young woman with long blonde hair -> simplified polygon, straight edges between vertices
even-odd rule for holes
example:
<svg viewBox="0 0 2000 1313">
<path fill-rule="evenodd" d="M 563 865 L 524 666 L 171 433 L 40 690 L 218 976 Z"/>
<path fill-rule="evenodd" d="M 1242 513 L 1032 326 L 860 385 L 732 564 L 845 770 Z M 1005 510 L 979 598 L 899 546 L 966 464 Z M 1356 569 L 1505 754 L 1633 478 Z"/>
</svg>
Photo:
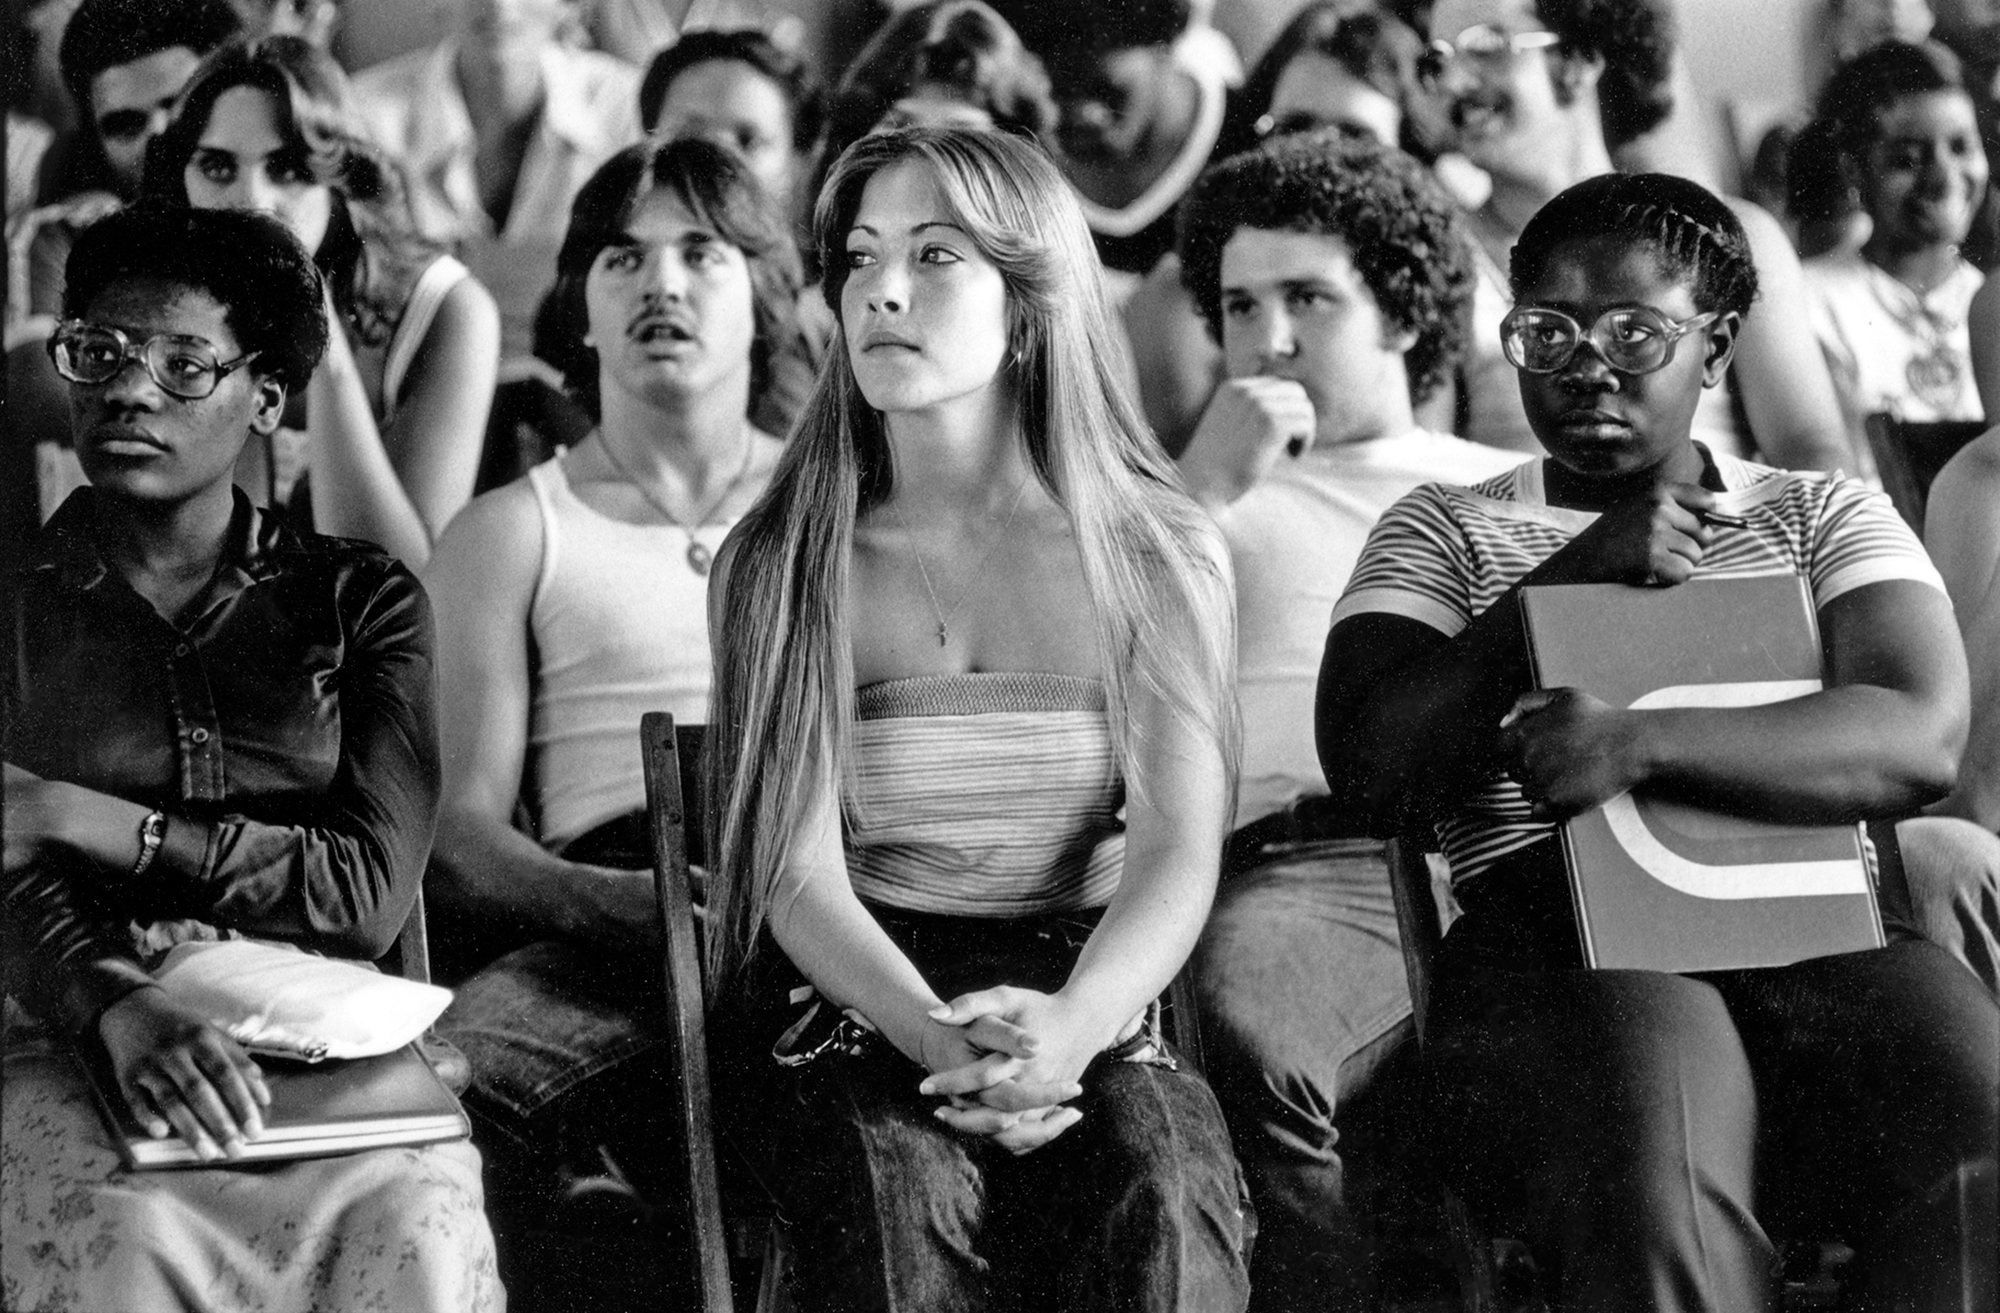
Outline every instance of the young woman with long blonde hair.
<svg viewBox="0 0 2000 1313">
<path fill-rule="evenodd" d="M 711 945 L 725 1017 L 720 1068 L 737 1139 L 760 1167 L 801 1243 L 794 1288 L 806 1307 L 975 1308 L 1003 1288 L 1032 1307 L 1233 1308 L 1246 1299 L 1239 1178 L 1212 1095 L 1158 1038 L 1152 1005 L 1189 953 L 1212 897 L 1234 777 L 1233 594 L 1222 549 L 1125 394 L 1089 232 L 1069 188 L 1039 149 L 1001 133 L 914 128 L 864 138 L 831 170 L 814 223 L 841 335 L 767 493 L 725 543 L 711 600 L 716 668 L 711 737 L 714 880 Z"/>
</svg>

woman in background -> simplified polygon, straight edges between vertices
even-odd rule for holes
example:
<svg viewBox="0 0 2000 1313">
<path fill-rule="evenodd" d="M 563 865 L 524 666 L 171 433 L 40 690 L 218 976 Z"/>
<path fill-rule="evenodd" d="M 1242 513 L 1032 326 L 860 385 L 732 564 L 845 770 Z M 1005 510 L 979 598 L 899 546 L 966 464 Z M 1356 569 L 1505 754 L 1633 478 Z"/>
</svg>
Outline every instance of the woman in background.
<svg viewBox="0 0 2000 1313">
<path fill-rule="evenodd" d="M 1235 771 L 1232 592 L 1220 540 L 1177 481 L 1122 387 L 1090 233 L 1071 188 L 1037 147 L 989 129 L 909 128 L 863 137 L 833 167 L 815 221 L 841 336 L 767 494 L 725 544 L 711 598 L 716 684 L 711 721 L 715 862 L 709 942 L 724 1011 L 720 1108 L 800 1239 L 794 1289 L 804 1308 L 978 1309 L 1003 1290 L 1028 1307 L 1230 1310 L 1247 1299 L 1239 1176 L 1213 1096 L 1152 1029 L 1153 1004 L 1190 952 L 1212 897 Z"/>
<path fill-rule="evenodd" d="M 420 242 L 408 221 L 398 173 L 363 137 L 349 113 L 347 79 L 331 58 L 298 38 L 281 36 L 222 47 L 198 68 L 147 161 L 146 189 L 152 194 L 204 208 L 245 208 L 277 214 L 312 254 L 327 282 L 330 348 L 306 389 L 303 451 L 283 432 L 248 448 L 240 478 L 270 503 L 295 503 L 301 474 L 309 475 L 311 521 L 317 531 L 376 542 L 414 568 L 423 565 L 438 534 L 473 493 L 498 364 L 500 320 L 492 299 L 459 261 Z"/>
<path fill-rule="evenodd" d="M 1978 420 L 1984 416 L 1972 355 L 1969 315 L 1985 277 L 1959 254 L 1987 192 L 1989 167 L 1971 97 L 1965 88 L 1957 58 L 1941 45 L 1889 43 L 1864 52 L 1838 70 L 1822 95 L 1818 113 L 1831 127 L 1870 221 L 1869 235 L 1858 251 L 1837 251 L 1808 260 L 1804 266 L 1811 320 L 1835 382 L 1856 469 L 1873 471 L 1864 421 L 1878 412 L 1913 421 Z"/>
</svg>

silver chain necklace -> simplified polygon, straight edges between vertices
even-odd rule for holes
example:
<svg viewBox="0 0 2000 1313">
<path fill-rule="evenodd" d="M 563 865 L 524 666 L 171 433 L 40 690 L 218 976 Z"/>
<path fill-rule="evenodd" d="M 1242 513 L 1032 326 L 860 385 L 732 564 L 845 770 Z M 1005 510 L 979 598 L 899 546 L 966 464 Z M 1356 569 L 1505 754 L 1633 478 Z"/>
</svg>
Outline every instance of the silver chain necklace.
<svg viewBox="0 0 2000 1313">
<path fill-rule="evenodd" d="M 949 623 L 981 580 L 985 568 L 1000 542 L 1004 540 L 1018 513 L 1031 475 L 1024 475 L 1007 517 L 999 533 L 981 556 L 968 582 L 948 611 L 940 607 L 923 555 L 913 536 L 910 545 L 935 616 L 938 622 L 936 632 L 938 644 L 942 649 L 949 641 Z"/>
<path fill-rule="evenodd" d="M 713 551 L 694 537 L 697 531 L 708 526 L 712 517 L 724 506 L 746 478 L 753 462 L 755 446 L 754 437 L 746 428 L 744 435 L 744 458 L 737 472 L 721 493 L 690 526 L 678 516 L 648 487 L 633 475 L 617 457 L 608 438 L 599 432 L 600 445 L 608 462 L 623 480 L 627 483 L 672 526 L 682 531 L 690 541 L 685 555 L 689 566 L 698 576 L 706 576 L 712 567 Z"/>
</svg>

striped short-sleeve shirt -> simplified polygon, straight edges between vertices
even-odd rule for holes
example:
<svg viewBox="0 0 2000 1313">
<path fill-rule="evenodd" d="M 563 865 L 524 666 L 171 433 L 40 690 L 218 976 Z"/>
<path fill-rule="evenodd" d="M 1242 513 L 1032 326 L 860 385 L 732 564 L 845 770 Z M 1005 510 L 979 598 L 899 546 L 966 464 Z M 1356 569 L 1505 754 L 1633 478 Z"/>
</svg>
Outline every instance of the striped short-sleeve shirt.
<svg viewBox="0 0 2000 1313">
<path fill-rule="evenodd" d="M 1455 636 L 1531 571 L 1595 521 L 1597 514 L 1550 506 L 1545 498 L 1545 457 L 1472 487 L 1426 484 L 1402 499 L 1377 522 L 1332 620 L 1370 613 L 1399 614 Z M 1723 485 L 1715 508 L 1748 521 L 1745 529 L 1722 529 L 1695 573 L 1703 577 L 1748 577 L 1790 574 L 1806 578 L 1818 609 L 1856 588 L 1887 580 L 1914 580 L 1943 590 L 1942 581 L 1921 545 L 1885 498 L 1845 475 L 1789 472 L 1715 453 L 1712 458 Z M 1548 836 L 1555 826 L 1533 819 L 1517 781 L 1496 772 L 1437 831 L 1456 881 L 1470 880 L 1502 857 Z"/>
</svg>

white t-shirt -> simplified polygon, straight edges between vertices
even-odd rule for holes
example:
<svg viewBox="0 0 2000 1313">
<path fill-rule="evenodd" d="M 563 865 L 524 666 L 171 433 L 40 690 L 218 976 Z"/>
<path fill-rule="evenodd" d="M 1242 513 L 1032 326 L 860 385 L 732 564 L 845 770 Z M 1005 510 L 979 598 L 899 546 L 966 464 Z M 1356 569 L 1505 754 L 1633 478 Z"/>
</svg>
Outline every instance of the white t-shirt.
<svg viewBox="0 0 2000 1313">
<path fill-rule="evenodd" d="M 1595 521 L 1597 514 L 1550 506 L 1546 501 L 1543 458 L 1472 488 L 1426 485 L 1402 499 L 1381 518 L 1334 612 L 1334 623 L 1364 613 L 1387 613 L 1414 619 L 1450 636 L 1458 633 L 1523 577 Z M 1716 508 L 1749 520 L 1747 529 L 1723 529 L 1695 573 L 1704 577 L 1750 577 L 1792 574 L 1808 579 L 1816 609 L 1863 585 L 1894 579 L 1914 580 L 1944 590 L 1941 579 L 1922 547 L 1886 498 L 1843 474 L 1791 473 L 1717 454 L 1712 456 L 1725 487 Z M 1498 771 L 1437 832 L 1456 881 L 1470 880 L 1503 856 L 1544 838 L 1555 826 L 1532 818 L 1517 781 Z"/>
<path fill-rule="evenodd" d="M 1832 373 L 1858 468 L 1874 470 L 1863 427 L 1867 415 L 1886 412 L 1908 421 L 1977 420 L 1984 416 L 1971 365 L 1968 313 L 1973 296 L 1983 284 L 1984 275 L 1965 261 L 1942 283 L 1923 296 L 1855 253 L 1820 256 L 1803 262 L 1806 297 L 1813 330 Z"/>
<path fill-rule="evenodd" d="M 1236 820 L 1238 826 L 1275 811 L 1301 795 L 1325 793 L 1313 732 L 1314 699 L 1329 617 L 1373 525 L 1390 506 L 1420 484 L 1439 481 L 1476 483 L 1512 467 L 1526 457 L 1420 429 L 1398 436 L 1310 449 L 1296 459 L 1281 458 L 1267 476 L 1216 517 L 1231 550 L 1237 586 L 1239 693 L 1244 732 L 1241 790 Z"/>
</svg>

